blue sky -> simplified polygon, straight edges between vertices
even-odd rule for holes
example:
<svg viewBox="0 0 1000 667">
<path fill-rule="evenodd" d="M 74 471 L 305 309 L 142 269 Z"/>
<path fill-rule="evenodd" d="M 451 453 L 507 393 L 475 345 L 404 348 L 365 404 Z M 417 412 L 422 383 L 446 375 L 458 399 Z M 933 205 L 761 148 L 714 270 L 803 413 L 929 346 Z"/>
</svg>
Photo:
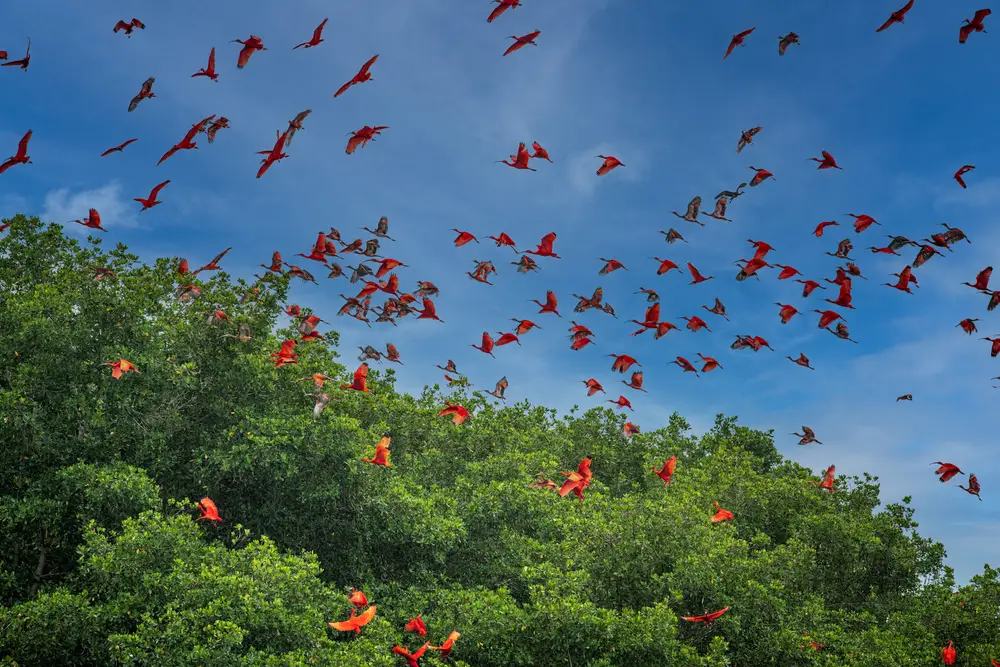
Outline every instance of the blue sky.
<svg viewBox="0 0 1000 667">
<path fill-rule="evenodd" d="M 565 410 L 627 395 L 635 406 L 634 422 L 651 431 L 677 410 L 701 431 L 722 411 L 756 428 L 773 428 L 781 452 L 818 471 L 833 462 L 841 474 L 878 474 L 886 501 L 912 494 L 922 532 L 944 542 L 961 579 L 1000 559 L 1000 517 L 996 503 L 1000 461 L 993 454 L 1000 396 L 990 385 L 1000 366 L 980 337 L 1000 332 L 999 313 L 986 313 L 984 297 L 961 285 L 993 260 L 1000 236 L 992 211 L 1000 201 L 1000 172 L 995 163 L 997 93 L 979 82 L 992 80 L 996 49 L 992 34 L 974 34 L 963 47 L 956 42 L 961 20 L 979 8 L 918 1 L 903 25 L 874 33 L 900 0 L 832 5 L 793 3 L 779 9 L 726 0 L 711 15 L 694 3 L 629 3 L 611 0 L 529 0 L 488 25 L 489 3 L 368 1 L 335 8 L 320 0 L 283 3 L 248 0 L 237 10 L 197 13 L 160 2 L 122 11 L 119 2 L 5 3 L 0 10 L 0 47 L 19 59 L 28 35 L 33 40 L 30 70 L 0 69 L 5 105 L 0 127 L 0 150 L 13 154 L 21 134 L 33 128 L 32 165 L 15 167 L 0 177 L 0 217 L 23 211 L 62 224 L 98 207 L 113 241 L 124 241 L 145 260 L 182 255 L 197 266 L 232 244 L 224 265 L 231 274 L 248 276 L 277 249 L 288 258 L 309 250 L 318 232 L 335 225 L 350 240 L 385 214 L 394 239 L 382 248 L 412 268 L 398 270 L 404 290 L 424 278 L 442 287 L 437 310 L 447 324 L 406 320 L 397 328 L 332 317 L 347 281 L 296 286 L 293 299 L 335 322 L 350 366 L 355 345 L 396 343 L 406 365 L 397 371 L 401 390 L 443 381 L 435 366 L 451 357 L 477 387 L 487 389 L 506 374 L 509 395 Z M 832 276 L 838 260 L 823 255 L 849 236 L 868 281 L 854 280 L 856 310 L 845 312 L 856 346 L 817 329 L 813 312 L 781 325 L 774 302 L 819 309 L 833 289 L 801 300 L 801 285 L 765 270 L 762 280 L 737 284 L 732 261 L 751 256 L 747 238 L 766 240 L 777 249 L 768 259 L 794 266 L 814 280 Z M 945 222 L 962 227 L 973 240 L 917 270 L 921 288 L 911 296 L 878 285 L 912 259 L 871 255 L 889 233 L 924 238 Z M 710 220 L 701 228 L 668 215 L 698 194 L 706 200 L 749 179 L 751 163 L 776 175 L 730 205 L 731 225 Z M 628 336 L 647 305 L 638 286 L 659 290 L 665 319 L 702 315 L 714 332 L 674 332 L 660 340 Z M 567 348 L 574 293 L 587 294 L 602 285 L 620 320 L 594 311 L 574 318 L 596 331 L 596 344 L 578 353 Z M 541 272 L 523 276 L 508 264 L 518 257 L 484 239 L 503 230 L 525 250 L 553 231 L 560 260 L 540 258 Z M 257 156 L 297 112 L 313 109 L 287 158 L 256 181 Z M 213 113 L 229 117 L 233 127 L 158 166 L 155 162 L 193 123 Z M 471 348 L 483 331 L 510 331 L 512 317 L 533 319 L 542 327 L 490 358 Z M 936 480 L 928 463 L 944 459 L 980 476 L 984 503 Z M 610 372 L 610 353 L 629 353 L 642 363 L 648 395 L 625 389 Z M 536 139 L 554 159 L 531 174 L 493 163 Z M 658 278 L 653 255 L 693 264 L 716 279 L 695 287 L 675 272 Z M 725 368 L 697 378 L 667 362 L 699 353 L 717 357 Z M 365 125 L 390 125 L 376 142 L 347 157 L 346 134 Z M 332 94 L 377 52 L 373 80 L 334 100 Z M 236 43 L 253 33 L 269 47 L 238 72 Z M 491 288 L 466 278 L 474 259 L 493 259 L 500 272 Z M 778 352 L 730 351 L 736 333 L 767 337 Z M 135 198 L 169 177 L 161 205 L 139 217 Z M 543 299 L 546 289 L 556 290 L 564 317 L 539 315 L 529 299 Z M 541 30 L 537 45 L 501 58 L 511 35 Z M 191 79 L 215 46 L 221 80 Z M 126 114 L 127 103 L 150 75 L 157 96 Z M 292 51 L 327 16 L 326 41 L 317 48 Z M 868 213 L 882 223 L 855 237 L 847 213 Z M 845 171 L 819 171 L 807 159 L 830 150 Z M 597 179 L 598 154 L 616 155 L 626 166 Z M 790 434 L 806 423 L 824 444 L 798 447 Z M 735 154 L 740 129 L 763 125 L 754 146 Z M 148 26 L 128 39 L 111 28 L 134 15 Z M 599 278 L 599 257 L 616 257 L 630 269 Z M 728 60 L 721 59 L 733 33 L 758 26 Z M 470 231 L 486 241 L 455 249 L 452 227 Z M 797 31 L 803 44 L 777 57 L 778 36 Z M 728 306 L 731 324 L 702 311 L 717 296 Z M 980 334 L 969 338 L 954 327 L 964 317 L 979 317 Z M 609 394 L 587 399 L 581 379 L 602 380 Z M 963 191 L 950 177 L 963 164 L 977 165 Z M 679 229 L 691 243 L 667 245 L 656 230 Z M 141 139 L 121 153 L 98 159 L 100 152 L 135 136 Z M 840 220 L 821 240 L 811 234 L 817 222 Z M 788 362 L 802 351 L 811 359 L 815 373 Z"/>
</svg>

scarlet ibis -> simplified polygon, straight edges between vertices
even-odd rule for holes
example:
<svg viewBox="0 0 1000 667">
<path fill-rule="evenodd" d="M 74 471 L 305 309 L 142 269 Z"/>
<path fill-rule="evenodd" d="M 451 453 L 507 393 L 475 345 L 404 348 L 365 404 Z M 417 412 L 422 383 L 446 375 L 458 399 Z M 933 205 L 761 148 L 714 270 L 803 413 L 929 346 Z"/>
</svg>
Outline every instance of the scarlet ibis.
<svg viewBox="0 0 1000 667">
<path fill-rule="evenodd" d="M 335 98 L 340 96 L 353 86 L 359 84 L 372 80 L 373 78 L 369 70 L 378 59 L 380 55 L 376 54 L 366 62 L 352 79 L 342 85 L 334 95 Z"/>
<path fill-rule="evenodd" d="M 621 163 L 619 159 L 613 156 L 597 155 L 596 157 L 604 160 L 603 164 L 596 172 L 597 176 L 604 176 L 619 166 L 623 167 L 627 165 Z"/>
<path fill-rule="evenodd" d="M 910 0 L 901 8 L 893 12 L 889 17 L 875 32 L 882 32 L 895 23 L 903 24 L 906 13 L 913 7 L 914 0 Z"/>
<path fill-rule="evenodd" d="M 790 32 L 784 36 L 779 38 L 778 52 L 779 56 L 783 56 L 790 45 L 794 44 L 799 45 L 799 36 L 794 32 Z"/>
<path fill-rule="evenodd" d="M 959 33 L 959 43 L 965 44 L 969 35 L 973 32 L 985 32 L 984 25 L 984 19 L 992 13 L 990 9 L 981 9 L 976 11 L 972 20 L 965 19 Z"/>
<path fill-rule="evenodd" d="M 963 175 L 975 169 L 975 166 L 969 165 L 964 165 L 955 173 L 953 177 L 959 185 L 963 188 L 967 188 L 967 186 L 963 178 L 962 179 Z"/>
<path fill-rule="evenodd" d="M 307 41 L 299 44 L 292 49 L 295 50 L 301 47 L 310 48 L 316 46 L 321 42 L 325 41 L 322 37 L 323 30 L 329 19 L 324 18 L 320 24 L 315 28 L 311 38 Z"/>
<path fill-rule="evenodd" d="M 736 46 L 745 46 L 744 42 L 745 38 L 753 32 L 756 28 L 756 26 L 736 34 L 732 38 L 725 55 L 723 59 L 724 61 L 731 54 Z"/>
</svg>

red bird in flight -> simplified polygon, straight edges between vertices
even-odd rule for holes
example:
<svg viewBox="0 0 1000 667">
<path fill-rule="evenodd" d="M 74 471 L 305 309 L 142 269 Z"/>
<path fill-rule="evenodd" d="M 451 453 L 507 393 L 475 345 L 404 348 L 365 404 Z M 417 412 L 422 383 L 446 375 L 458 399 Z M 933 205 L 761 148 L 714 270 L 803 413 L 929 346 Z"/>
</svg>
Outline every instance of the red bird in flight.
<svg viewBox="0 0 1000 667">
<path fill-rule="evenodd" d="M 508 47 L 502 56 L 506 56 L 515 51 L 519 50 L 528 44 L 536 46 L 538 44 L 534 41 L 540 34 L 540 29 L 519 37 L 511 35 L 510 38 L 516 41 Z"/>
<path fill-rule="evenodd" d="M 817 237 L 823 237 L 824 229 L 828 226 L 839 226 L 839 223 L 835 221 L 825 221 L 818 224 L 813 233 Z"/>
<path fill-rule="evenodd" d="M 975 166 L 969 165 L 964 165 L 955 173 L 953 177 L 959 185 L 963 188 L 967 188 L 967 186 L 963 178 L 962 179 L 963 175 L 975 169 Z"/>
<path fill-rule="evenodd" d="M 157 200 L 158 193 L 172 181 L 166 180 L 153 188 L 147 198 L 134 198 L 134 201 L 141 203 L 143 208 L 140 211 L 140 213 L 163 202 Z"/>
<path fill-rule="evenodd" d="M 152 91 L 152 87 L 155 81 L 155 77 L 150 77 L 144 81 L 138 94 L 132 98 L 127 109 L 130 112 L 134 111 L 142 100 L 155 97 L 155 95 Z"/>
<path fill-rule="evenodd" d="M 215 48 L 213 47 L 210 52 L 207 67 L 201 69 L 190 77 L 192 78 L 202 76 L 207 77 L 213 81 L 217 82 L 218 78 L 215 67 L 216 67 L 216 63 Z"/>
<path fill-rule="evenodd" d="M 329 20 L 325 17 L 320 24 L 316 27 L 310 40 L 299 44 L 292 49 L 294 50 L 301 47 L 310 48 L 316 46 L 321 42 L 325 41 L 322 37 L 322 33 L 326 24 Z"/>
<path fill-rule="evenodd" d="M 734 35 L 729 45 L 723 60 L 725 60 L 733 51 L 737 45 L 744 46 L 744 39 L 748 36 L 756 29 L 756 25 L 754 27 Z"/>
<path fill-rule="evenodd" d="M 532 145 L 534 152 L 531 156 L 533 158 L 548 160 L 551 164 L 552 161 L 546 149 L 541 146 L 537 141 L 533 141 Z"/>
<path fill-rule="evenodd" d="M 370 141 L 374 141 L 375 135 L 379 135 L 382 130 L 390 128 L 387 126 L 378 126 L 372 127 L 366 125 L 360 129 L 350 133 L 351 138 L 348 142 L 345 152 L 349 155 L 353 154 L 358 148 L 363 147 Z"/>
<path fill-rule="evenodd" d="M 523 170 L 537 171 L 537 170 L 528 166 L 531 156 L 527 150 L 524 142 L 520 142 L 516 154 L 509 156 L 510 162 L 506 160 L 496 161 L 498 163 L 502 163 L 513 168 Z"/>
<path fill-rule="evenodd" d="M 197 144 L 193 141 L 196 136 L 204 130 L 208 123 L 215 118 L 215 114 L 206 118 L 193 125 L 178 144 L 171 147 L 160 159 L 157 164 L 158 165 L 168 159 L 180 150 L 197 149 Z"/>
<path fill-rule="evenodd" d="M 531 254 L 542 257 L 562 258 L 558 254 L 554 253 L 553 246 L 557 236 L 554 232 L 544 235 L 535 249 L 537 250 L 527 250 L 523 252 L 526 254 Z"/>
<path fill-rule="evenodd" d="M 799 36 L 794 32 L 790 32 L 786 35 L 778 38 L 779 40 L 779 45 L 778 50 L 779 56 L 784 56 L 788 47 L 793 44 L 800 45 Z"/>
<path fill-rule="evenodd" d="M 710 624 L 726 613 L 730 607 L 727 606 L 718 611 L 697 616 L 687 617 L 679 617 L 683 620 L 691 622 L 696 622 L 706 624 Z"/>
<path fill-rule="evenodd" d="M 19 66 L 23 71 L 27 71 L 30 64 L 30 48 L 31 42 L 29 36 L 26 54 L 24 58 L 19 60 L 7 62 L 0 65 L 0 67 L 8 67 Z"/>
<path fill-rule="evenodd" d="M 984 25 L 984 19 L 991 14 L 991 9 L 981 9 L 976 11 L 972 20 L 964 19 L 964 25 L 960 28 L 959 39 L 959 43 L 965 44 L 969 35 L 973 32 L 985 32 Z"/>
<path fill-rule="evenodd" d="M 599 155 L 595 157 L 605 160 L 601 167 L 597 170 L 596 175 L 599 176 L 604 176 L 619 166 L 623 167 L 627 165 L 621 163 L 619 159 L 613 156 Z"/>
<path fill-rule="evenodd" d="M 880 32 L 885 30 L 895 23 L 904 23 L 905 16 L 913 6 L 915 0 L 909 0 L 902 8 L 892 13 L 889 17 L 875 32 Z"/>
<path fill-rule="evenodd" d="M 821 152 L 822 158 L 823 159 L 814 157 L 808 159 L 820 163 L 817 168 L 818 170 L 834 168 L 843 170 L 838 166 L 833 156 L 825 150 Z"/>
<path fill-rule="evenodd" d="M 138 141 L 138 138 L 133 138 L 117 146 L 108 149 L 101 154 L 101 157 L 104 157 L 114 152 L 120 152 L 124 150 L 127 146 L 136 141 Z"/>
<path fill-rule="evenodd" d="M 487 23 L 491 23 L 509 9 L 520 7 L 520 0 L 492 0 L 500 4 L 492 11 L 487 19 Z"/>
<path fill-rule="evenodd" d="M 19 164 L 31 164 L 30 156 L 27 154 L 28 144 L 34 131 L 30 130 L 20 139 L 17 151 L 15 155 L 10 157 L 0 165 L 0 175 L 13 166 Z"/>
<path fill-rule="evenodd" d="M 262 38 L 252 35 L 246 40 L 234 40 L 229 43 L 238 43 L 243 45 L 238 57 L 237 68 L 242 70 L 248 62 L 253 53 L 257 51 L 268 50 L 263 45 Z"/>
<path fill-rule="evenodd" d="M 372 76 L 369 71 L 372 66 L 380 56 L 376 54 L 364 64 L 355 76 L 341 87 L 334 95 L 335 98 L 343 94 L 352 86 L 372 80 Z"/>
<path fill-rule="evenodd" d="M 688 284 L 698 284 L 714 278 L 714 276 L 704 277 L 692 263 L 688 262 L 687 266 L 690 273 L 692 277 L 692 282 Z"/>
<path fill-rule="evenodd" d="M 270 167 L 274 163 L 288 156 L 283 150 L 289 134 L 288 129 L 285 132 L 277 135 L 276 141 L 272 149 L 258 152 L 258 154 L 265 155 L 256 176 L 258 179 L 262 177 Z"/>
<path fill-rule="evenodd" d="M 145 25 L 141 21 L 134 17 L 129 23 L 123 20 L 119 20 L 113 28 L 113 32 L 117 33 L 120 31 L 125 31 L 126 36 L 130 38 L 132 33 L 136 28 L 141 29 L 145 29 Z"/>
<path fill-rule="evenodd" d="M 101 226 L 101 221 L 99 213 L 96 208 L 89 209 L 88 217 L 84 220 L 75 220 L 73 221 L 86 227 L 99 230 L 105 233 L 107 230 Z"/>
</svg>

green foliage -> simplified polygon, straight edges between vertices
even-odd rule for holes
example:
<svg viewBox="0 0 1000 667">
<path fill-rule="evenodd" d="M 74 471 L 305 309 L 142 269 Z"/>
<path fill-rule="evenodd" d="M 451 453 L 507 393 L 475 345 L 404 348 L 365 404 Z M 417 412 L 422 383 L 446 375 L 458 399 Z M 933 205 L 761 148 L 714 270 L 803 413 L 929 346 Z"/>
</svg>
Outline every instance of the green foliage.
<svg viewBox="0 0 1000 667">
<path fill-rule="evenodd" d="M 346 382 L 350 370 L 336 362 L 335 338 L 298 345 L 299 365 L 275 369 L 268 357 L 292 331 L 276 330 L 288 278 L 273 278 L 250 285 L 219 272 L 209 278 L 177 275 L 171 258 L 146 267 L 121 245 L 109 251 L 69 239 L 56 227 L 18 215 L 0 244 L 0 507 L 0 665 L 268 665 L 400 666 L 390 647 L 424 642 L 402 626 L 421 613 L 435 646 L 459 629 L 451 663 L 460 667 L 551 665 L 555 667 L 918 666 L 939 664 L 941 646 L 954 640 L 961 664 L 985 664 L 1000 653 L 1000 572 L 989 567 L 956 595 L 942 546 L 917 534 L 908 498 L 880 507 L 877 478 L 840 479 L 836 495 L 820 491 L 811 472 L 779 456 L 771 437 L 720 415 L 711 431 L 698 438 L 676 414 L 666 427 L 624 439 L 622 417 L 604 408 L 566 416 L 526 403 L 501 408 L 464 386 L 446 396 L 435 386 L 414 397 L 395 393 L 392 373 L 372 371 L 370 395 L 325 388 L 333 400 L 314 418 L 307 375 L 320 372 Z M 591 455 L 594 478 L 583 503 L 529 485 L 539 475 L 556 480 Z M 326 626 L 349 615 L 348 586 L 362 589 L 379 610 L 357 638 Z M 384 432 L 392 432 L 392 468 L 363 464 Z M 436 415 L 446 400 L 464 404 L 474 416 L 459 428 Z M 191 498 L 213 497 L 225 523 L 198 522 Z M 731 610 L 708 627 L 678 619 L 726 606 Z M 667 488 L 651 470 L 673 454 L 680 460 Z M 114 381 L 106 365 L 122 357 L 140 369 Z M 714 501 L 736 514 L 733 522 L 710 524 Z M 188 304 L 175 298 L 176 287 L 200 286 L 201 295 Z M 231 322 L 210 323 L 203 312 L 222 309 Z M 252 341 L 226 336 L 249 324 Z M 117 274 L 94 281 L 94 266 Z M 434 650 L 420 664 L 442 665 Z"/>
</svg>

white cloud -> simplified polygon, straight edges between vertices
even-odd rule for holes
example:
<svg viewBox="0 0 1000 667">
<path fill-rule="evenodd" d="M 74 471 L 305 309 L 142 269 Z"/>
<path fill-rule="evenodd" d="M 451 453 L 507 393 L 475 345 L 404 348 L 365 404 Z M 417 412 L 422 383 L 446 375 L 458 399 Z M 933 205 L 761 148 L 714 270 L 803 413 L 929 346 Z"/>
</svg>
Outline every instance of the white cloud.
<svg viewBox="0 0 1000 667">
<path fill-rule="evenodd" d="M 595 173 L 600 164 L 600 160 L 594 157 L 599 154 L 612 154 L 608 144 L 601 144 L 595 148 L 575 153 L 567 161 L 567 170 L 570 183 L 580 194 L 589 195 L 593 193 L 599 182 Z"/>
<path fill-rule="evenodd" d="M 573 153 L 567 160 L 567 172 L 570 185 L 580 194 L 591 195 L 602 180 L 623 180 L 629 182 L 636 182 L 640 180 L 646 162 L 645 155 L 638 149 L 632 149 L 620 142 L 602 142 L 588 149 Z M 614 156 L 623 164 L 601 178 L 595 174 L 603 163 L 597 155 Z"/>
<path fill-rule="evenodd" d="M 962 189 L 951 179 L 947 187 L 942 184 L 935 184 L 932 191 L 936 196 L 935 208 L 946 211 L 967 208 L 994 209 L 1000 202 L 1000 178 L 994 177 L 977 178 L 976 172 L 971 172 L 964 177 L 968 185 L 967 189 Z"/>
<path fill-rule="evenodd" d="M 132 205 L 122 198 L 122 187 L 119 182 L 113 181 L 102 187 L 90 190 L 84 190 L 73 194 L 69 188 L 63 188 L 49 192 L 45 195 L 44 210 L 41 217 L 44 222 L 51 222 L 63 225 L 66 229 L 80 231 L 87 235 L 95 232 L 69 221 L 80 219 L 85 219 L 90 208 L 97 209 L 101 217 L 101 225 L 106 228 L 119 227 L 138 227 L 137 218 L 138 205 Z"/>
</svg>

